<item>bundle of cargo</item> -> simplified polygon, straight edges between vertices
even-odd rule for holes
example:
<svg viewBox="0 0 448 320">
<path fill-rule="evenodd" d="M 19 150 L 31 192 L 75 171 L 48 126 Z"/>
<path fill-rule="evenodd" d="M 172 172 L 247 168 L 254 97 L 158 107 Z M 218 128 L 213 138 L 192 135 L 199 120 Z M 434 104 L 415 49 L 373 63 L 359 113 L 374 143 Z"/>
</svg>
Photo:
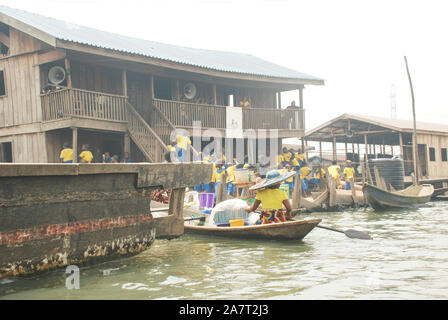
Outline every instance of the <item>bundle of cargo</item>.
<svg viewBox="0 0 448 320">
<path fill-rule="evenodd" d="M 230 226 L 231 221 L 235 223 L 242 222 L 239 220 L 243 220 L 243 225 L 245 220 L 248 218 L 249 214 L 244 210 L 249 207 L 246 202 L 240 199 L 231 199 L 222 202 L 216 205 L 211 212 L 209 223 L 219 226 Z M 232 221 L 237 220 L 239 221 Z"/>
</svg>

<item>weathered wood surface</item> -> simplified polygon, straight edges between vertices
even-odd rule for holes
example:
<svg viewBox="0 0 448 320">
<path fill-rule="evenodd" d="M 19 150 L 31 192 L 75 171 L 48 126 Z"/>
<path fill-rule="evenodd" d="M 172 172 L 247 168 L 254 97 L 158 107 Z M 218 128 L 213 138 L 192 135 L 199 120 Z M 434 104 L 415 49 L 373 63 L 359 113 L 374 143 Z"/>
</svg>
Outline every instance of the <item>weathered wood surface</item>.
<svg viewBox="0 0 448 320">
<path fill-rule="evenodd" d="M 151 246 L 155 238 L 175 238 L 183 234 L 183 196 L 187 185 L 195 185 L 211 180 L 212 165 L 200 164 L 144 164 L 0 164 L 0 276 L 31 273 L 56 267 L 135 254 L 147 249 Z M 154 219 L 150 211 L 150 192 L 160 186 L 173 189 L 168 216 Z M 150 171 L 176 172 L 180 175 L 165 174 L 152 182 L 146 175 L 145 183 L 140 187 L 137 183 L 142 167 Z"/>
<path fill-rule="evenodd" d="M 197 226 L 186 223 L 185 226 L 185 233 L 191 233 L 215 236 L 221 236 L 235 238 L 255 239 L 278 240 L 302 240 L 308 233 L 312 231 L 314 227 L 320 223 L 321 219 L 307 219 L 305 220 L 300 220 L 277 223 L 257 225 L 250 226 L 230 227 L 201 226 Z"/>
</svg>

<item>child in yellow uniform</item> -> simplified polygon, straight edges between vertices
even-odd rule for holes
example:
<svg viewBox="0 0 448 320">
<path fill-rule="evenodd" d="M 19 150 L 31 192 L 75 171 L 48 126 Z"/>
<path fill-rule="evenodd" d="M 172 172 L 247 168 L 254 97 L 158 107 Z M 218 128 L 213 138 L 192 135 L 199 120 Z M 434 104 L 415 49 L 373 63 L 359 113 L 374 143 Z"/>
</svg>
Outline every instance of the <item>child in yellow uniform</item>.
<svg viewBox="0 0 448 320">
<path fill-rule="evenodd" d="M 320 181 L 325 178 L 326 174 L 324 169 L 322 168 L 321 164 L 319 164 L 314 173 L 314 177 L 309 181 L 310 183 L 315 185 L 315 186 L 319 185 Z"/>
<path fill-rule="evenodd" d="M 189 145 L 191 145 L 191 141 L 189 137 L 178 135 L 177 138 L 177 142 L 176 149 L 178 153 L 178 157 L 180 162 L 184 162 L 185 161 L 185 157 L 187 153 Z"/>
<path fill-rule="evenodd" d="M 283 166 L 286 166 L 290 161 L 293 155 L 292 154 L 285 146 L 283 149 L 283 155 L 282 153 L 283 159 Z"/>
<path fill-rule="evenodd" d="M 354 177 L 355 173 L 355 171 L 353 167 L 352 166 L 352 161 L 350 160 L 348 160 L 346 161 L 347 165 L 344 169 L 343 174 L 345 178 L 345 190 L 351 190 L 351 187 L 350 178 Z"/>
<path fill-rule="evenodd" d="M 283 164 L 284 159 L 282 155 L 280 154 L 278 155 L 277 156 L 277 165 L 279 164 Z"/>
<path fill-rule="evenodd" d="M 226 182 L 227 186 L 226 188 L 227 194 L 234 196 L 236 195 L 237 190 L 234 184 L 235 180 L 235 171 L 236 165 L 228 164 L 228 166 L 226 170 L 227 172 L 227 177 Z"/>
<path fill-rule="evenodd" d="M 71 147 L 70 143 L 66 142 L 63 145 L 63 149 L 60 153 L 60 159 L 62 163 L 73 163 L 73 150 Z"/>
<path fill-rule="evenodd" d="M 217 161 L 214 165 L 215 168 L 213 172 L 211 182 L 214 183 L 214 186 L 215 200 L 217 196 L 218 187 L 223 181 L 223 176 L 225 172 L 225 169 L 223 165 L 222 161 Z"/>
<path fill-rule="evenodd" d="M 299 172 L 302 182 L 302 189 L 305 195 L 306 194 L 308 193 L 309 185 L 309 174 L 311 170 L 307 165 L 306 162 L 303 162 Z"/>
<path fill-rule="evenodd" d="M 266 224 L 279 222 L 283 222 L 287 220 L 292 220 L 291 213 L 291 206 L 286 193 L 284 190 L 279 189 L 281 183 L 295 174 L 295 172 L 288 173 L 282 174 L 284 175 L 279 174 L 278 170 L 272 170 L 267 173 L 267 177 L 264 183 L 259 184 L 250 189 L 253 190 L 258 190 L 255 200 L 251 207 L 245 210 L 249 213 L 255 211 L 261 203 L 263 210 L 260 219 L 260 224 Z M 286 213 L 283 209 L 283 205 L 286 209 Z"/>
<path fill-rule="evenodd" d="M 336 161 L 332 161 L 332 166 L 328 167 L 328 172 L 335 182 L 335 186 L 337 189 L 340 183 L 340 166 L 336 164 L 338 163 Z"/>
<path fill-rule="evenodd" d="M 81 160 L 81 163 L 91 163 L 93 158 L 93 156 L 92 152 L 88 150 L 89 148 L 89 146 L 87 145 L 83 145 L 82 147 L 82 151 L 79 156 Z"/>
<path fill-rule="evenodd" d="M 294 188 L 294 182 L 295 178 L 296 177 L 292 176 L 284 181 L 288 184 L 290 192 L 290 196 Z M 285 172 L 291 172 L 296 171 L 291 168 L 291 165 L 287 164 L 285 168 Z"/>
</svg>

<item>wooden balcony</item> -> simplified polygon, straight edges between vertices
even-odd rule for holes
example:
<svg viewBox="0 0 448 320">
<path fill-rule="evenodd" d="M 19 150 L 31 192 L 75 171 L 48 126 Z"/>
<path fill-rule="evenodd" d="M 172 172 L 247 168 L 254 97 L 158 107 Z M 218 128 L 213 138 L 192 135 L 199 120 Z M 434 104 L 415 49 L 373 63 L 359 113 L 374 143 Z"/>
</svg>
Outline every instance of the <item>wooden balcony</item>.
<svg viewBox="0 0 448 320">
<path fill-rule="evenodd" d="M 191 103 L 168 100 L 154 99 L 152 104 L 159 109 L 176 127 L 189 128 L 193 128 L 193 121 L 201 121 L 201 128 L 209 128 L 226 129 L 227 121 L 227 114 L 226 107 L 213 105 Z M 242 129 L 277 129 L 284 133 L 289 132 L 291 136 L 303 135 L 304 131 L 304 108 L 288 109 L 247 108 L 242 108 Z"/>
<path fill-rule="evenodd" d="M 72 116 L 99 120 L 122 121 L 127 121 L 126 97 L 122 96 L 71 88 L 65 88 L 54 91 L 41 95 L 41 101 L 44 121 L 57 120 L 73 117 Z"/>
<path fill-rule="evenodd" d="M 120 131 L 126 130 L 126 127 L 129 123 L 129 114 L 127 104 L 127 97 L 123 96 L 90 91 L 72 88 L 65 88 L 41 95 L 41 102 L 44 122 L 48 123 L 61 122 L 56 120 L 83 120 L 84 126 L 89 126 L 101 128 L 105 127 L 116 126 L 120 125 Z M 200 121 L 202 129 L 214 128 L 225 131 L 227 124 L 227 110 L 225 106 L 189 103 L 169 100 L 153 99 L 153 105 L 155 109 L 150 111 L 150 125 L 156 132 L 160 133 L 163 141 L 168 140 L 169 132 L 175 127 L 189 129 L 193 128 L 193 122 Z M 277 129 L 280 137 L 297 137 L 304 135 L 304 112 L 303 108 L 288 109 L 242 108 L 242 129 Z M 168 127 L 165 123 L 171 123 L 173 127 Z M 167 121 L 157 121 L 161 117 Z"/>
</svg>

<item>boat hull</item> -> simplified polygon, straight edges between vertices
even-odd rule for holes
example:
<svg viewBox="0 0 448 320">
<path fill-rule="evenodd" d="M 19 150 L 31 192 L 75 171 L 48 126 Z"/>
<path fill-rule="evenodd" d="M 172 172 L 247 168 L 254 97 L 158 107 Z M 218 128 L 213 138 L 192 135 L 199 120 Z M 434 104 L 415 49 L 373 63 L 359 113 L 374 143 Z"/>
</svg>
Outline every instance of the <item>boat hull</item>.
<svg viewBox="0 0 448 320">
<path fill-rule="evenodd" d="M 22 164 L 0 164 L 0 276 L 31 274 L 59 267 L 95 263 L 135 255 L 150 248 L 156 238 L 169 239 L 181 236 L 184 231 L 184 223 L 182 218 L 185 186 L 210 180 L 212 167 L 207 165 L 173 164 Z M 170 199 L 169 216 L 155 219 L 151 213 L 149 194 L 158 187 L 171 188 L 173 195 Z M 175 179 L 176 174 L 183 179 Z"/>
<path fill-rule="evenodd" d="M 420 192 L 420 195 L 412 195 L 413 188 L 417 187 L 416 186 L 412 186 L 398 192 L 390 192 L 368 184 L 363 187 L 363 191 L 366 197 L 367 202 L 372 206 L 372 208 L 378 211 L 389 209 L 397 208 L 409 208 L 418 206 L 425 203 L 429 202 L 433 193 L 433 189 L 432 185 L 427 185 L 417 186 L 418 187 L 427 188 L 427 190 L 422 190 L 425 192 Z"/>
<path fill-rule="evenodd" d="M 320 223 L 321 219 L 310 219 L 308 220 L 299 220 L 268 224 L 247 226 L 227 227 L 203 226 L 197 226 L 186 223 L 184 227 L 186 234 L 199 234 L 213 236 L 220 236 L 233 238 L 254 239 L 279 240 L 301 240 Z"/>
</svg>

